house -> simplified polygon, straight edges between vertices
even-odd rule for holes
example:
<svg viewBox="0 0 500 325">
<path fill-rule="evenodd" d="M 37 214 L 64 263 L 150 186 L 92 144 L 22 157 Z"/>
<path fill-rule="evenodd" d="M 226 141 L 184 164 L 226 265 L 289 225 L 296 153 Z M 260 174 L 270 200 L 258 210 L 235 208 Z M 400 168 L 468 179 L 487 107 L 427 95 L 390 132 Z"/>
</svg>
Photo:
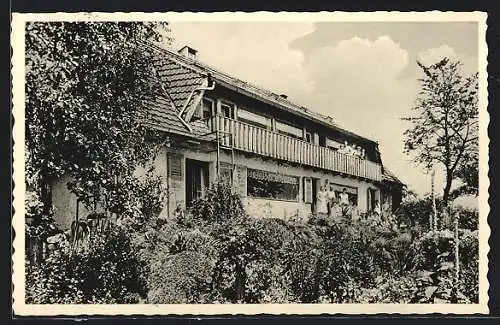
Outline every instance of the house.
<svg viewBox="0 0 500 325">
<path fill-rule="evenodd" d="M 147 106 L 150 115 L 147 121 L 149 126 L 168 133 L 170 141 L 154 162 L 157 172 L 164 177 L 168 195 L 162 215 L 169 217 L 176 209 L 188 207 L 193 200 L 203 195 L 205 189 L 217 180 L 229 182 L 240 195 L 249 214 L 258 217 L 308 217 L 313 210 L 319 188 L 328 181 L 338 193 L 346 189 L 352 206 L 362 213 L 372 210 L 377 200 L 384 206 L 393 210 L 400 204 L 403 185 L 393 174 L 384 167 L 377 142 L 349 131 L 337 125 L 333 119 L 291 102 L 286 95 L 273 93 L 231 76 L 198 61 L 196 49 L 186 46 L 176 53 L 150 45 L 145 45 L 145 50 L 154 56 L 156 75 L 165 93 Z M 65 215 L 74 215 L 76 199 L 69 196 L 64 182 L 59 182 L 53 189 L 54 200 L 61 225 L 68 225 L 68 221 L 60 219 Z"/>
</svg>

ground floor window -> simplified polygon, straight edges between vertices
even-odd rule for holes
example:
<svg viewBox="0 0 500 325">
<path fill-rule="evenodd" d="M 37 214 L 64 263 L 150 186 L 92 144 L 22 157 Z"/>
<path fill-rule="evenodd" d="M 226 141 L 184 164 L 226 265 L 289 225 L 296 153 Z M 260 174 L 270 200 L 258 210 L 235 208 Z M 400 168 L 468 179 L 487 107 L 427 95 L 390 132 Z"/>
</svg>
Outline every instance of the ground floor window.
<svg viewBox="0 0 500 325">
<path fill-rule="evenodd" d="M 327 187 L 328 191 L 330 187 L 333 187 L 333 189 L 335 193 L 335 198 L 339 198 L 340 192 L 341 194 L 345 188 L 346 193 L 347 193 L 350 205 L 355 206 L 359 205 L 358 204 L 358 189 L 354 187 L 350 187 L 338 184 L 330 183 L 329 183 Z"/>
<path fill-rule="evenodd" d="M 247 192 L 248 196 L 260 198 L 264 198 L 293 201 L 297 201 L 299 194 L 299 178 L 297 177 L 285 175 L 261 170 L 249 169 L 247 171 Z"/>
</svg>

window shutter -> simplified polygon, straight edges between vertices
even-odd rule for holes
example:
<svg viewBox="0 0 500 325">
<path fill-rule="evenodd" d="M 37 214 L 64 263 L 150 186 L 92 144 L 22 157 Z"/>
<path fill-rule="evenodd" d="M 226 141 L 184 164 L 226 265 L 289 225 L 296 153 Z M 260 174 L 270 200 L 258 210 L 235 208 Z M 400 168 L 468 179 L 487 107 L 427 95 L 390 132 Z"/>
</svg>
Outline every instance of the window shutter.
<svg viewBox="0 0 500 325">
<path fill-rule="evenodd" d="M 371 206 L 372 198 L 372 193 L 371 188 L 368 188 L 367 191 L 367 201 L 368 199 L 367 206 L 367 210 L 370 211 L 374 208 Z"/>
<path fill-rule="evenodd" d="M 304 177 L 304 184 L 303 188 L 304 192 L 304 202 L 307 203 L 312 203 L 312 179 L 309 177 Z"/>
<path fill-rule="evenodd" d="M 178 154 L 168 153 L 167 158 L 168 179 L 169 189 L 168 198 L 169 214 L 173 213 L 177 207 L 183 208 L 184 206 L 183 202 L 184 198 L 183 170 L 183 156 Z"/>
<path fill-rule="evenodd" d="M 182 181 L 182 176 L 183 178 L 182 171 L 182 157 L 181 155 L 173 154 L 169 154 L 168 159 L 168 166 L 170 178 L 175 181 Z"/>
</svg>

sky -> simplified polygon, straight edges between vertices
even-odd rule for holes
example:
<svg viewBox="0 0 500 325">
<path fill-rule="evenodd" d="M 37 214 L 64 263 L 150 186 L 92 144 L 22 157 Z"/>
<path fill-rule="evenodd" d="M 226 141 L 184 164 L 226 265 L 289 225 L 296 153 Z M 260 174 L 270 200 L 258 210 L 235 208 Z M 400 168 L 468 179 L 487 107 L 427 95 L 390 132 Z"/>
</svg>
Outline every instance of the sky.
<svg viewBox="0 0 500 325">
<path fill-rule="evenodd" d="M 224 72 L 279 94 L 286 94 L 290 100 L 333 118 L 336 123 L 349 130 L 378 141 L 384 165 L 420 196 L 430 192 L 430 176 L 408 156 L 403 153 L 403 132 L 409 126 L 400 118 L 411 115 L 411 109 L 417 96 L 421 74 L 415 61 L 431 64 L 445 57 L 461 60 L 465 74 L 476 72 L 478 68 L 478 25 L 474 22 L 264 22 L 174 22 L 170 24 L 172 41 L 171 50 L 177 50 L 186 44 L 198 50 L 198 59 Z M 444 188 L 444 173 L 436 166 L 436 188 Z"/>
</svg>

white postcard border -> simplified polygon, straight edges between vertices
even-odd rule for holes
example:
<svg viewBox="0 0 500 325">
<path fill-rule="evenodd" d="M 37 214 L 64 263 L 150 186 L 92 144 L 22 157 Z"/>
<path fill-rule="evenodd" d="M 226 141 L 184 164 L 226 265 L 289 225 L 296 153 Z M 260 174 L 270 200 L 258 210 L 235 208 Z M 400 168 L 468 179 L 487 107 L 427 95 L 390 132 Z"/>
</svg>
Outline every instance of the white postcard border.
<svg viewBox="0 0 500 325">
<path fill-rule="evenodd" d="M 444 314 L 481 314 L 488 313 L 488 292 L 489 286 L 487 277 L 490 228 L 487 222 L 489 207 L 488 149 L 489 141 L 488 132 L 489 116 L 487 110 L 488 99 L 487 82 L 487 63 L 486 22 L 487 14 L 483 12 L 450 12 L 429 11 L 427 12 L 319 12 L 313 13 L 281 12 L 277 13 L 267 12 L 244 13 L 240 12 L 203 13 L 185 12 L 147 13 L 136 12 L 132 13 L 13 13 L 11 23 L 13 119 L 13 178 L 14 182 L 12 227 L 15 234 L 13 242 L 13 308 L 16 315 L 23 316 L 92 315 L 209 315 L 236 314 L 247 315 L 270 314 L 294 314 L 298 315 L 327 314 L 371 314 L 382 313 L 415 314 L 437 313 Z M 264 21 L 295 22 L 299 21 L 412 22 L 448 22 L 469 21 L 478 23 L 479 85 L 480 164 L 479 173 L 480 192 L 479 199 L 479 304 L 203 304 L 182 304 L 160 305 L 151 304 L 113 305 L 33 305 L 25 303 L 24 218 L 25 213 L 24 200 L 25 187 L 24 116 L 25 102 L 24 39 L 25 23 L 31 21 L 146 21 Z"/>
</svg>

